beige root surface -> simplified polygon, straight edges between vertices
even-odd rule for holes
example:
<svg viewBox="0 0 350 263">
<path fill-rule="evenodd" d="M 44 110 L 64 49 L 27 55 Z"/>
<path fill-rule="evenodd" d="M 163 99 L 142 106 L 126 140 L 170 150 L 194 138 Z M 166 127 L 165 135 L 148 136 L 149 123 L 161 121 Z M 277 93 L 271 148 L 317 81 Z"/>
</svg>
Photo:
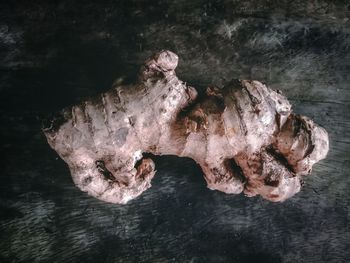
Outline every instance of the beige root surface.
<svg viewBox="0 0 350 263">
<path fill-rule="evenodd" d="M 283 201 L 300 191 L 303 177 L 310 173 L 313 164 L 326 157 L 329 145 L 327 132 L 308 118 L 292 113 L 291 106 L 287 99 L 279 92 L 274 91 L 258 81 L 233 81 L 222 88 L 209 87 L 204 95 L 199 96 L 194 88 L 179 80 L 174 71 L 178 62 L 177 55 L 169 51 L 162 51 L 146 61 L 141 70 L 138 82 L 132 85 L 115 87 L 95 98 L 66 109 L 50 121 L 43 130 L 50 145 L 68 165 L 75 184 L 83 191 L 103 201 L 123 204 L 136 197 L 151 186 L 151 181 L 155 173 L 155 165 L 151 159 L 143 157 L 142 153 L 151 153 L 157 155 L 174 155 L 192 158 L 201 166 L 208 188 L 231 194 L 238 194 L 242 192 L 249 196 L 259 195 L 271 201 Z"/>
</svg>

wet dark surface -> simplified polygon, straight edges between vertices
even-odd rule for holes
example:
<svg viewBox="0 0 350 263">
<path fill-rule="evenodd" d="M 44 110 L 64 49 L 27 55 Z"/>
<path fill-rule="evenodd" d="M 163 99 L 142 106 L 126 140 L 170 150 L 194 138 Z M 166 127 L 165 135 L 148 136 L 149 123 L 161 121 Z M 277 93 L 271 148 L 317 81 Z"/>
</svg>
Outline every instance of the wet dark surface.
<svg viewBox="0 0 350 263">
<path fill-rule="evenodd" d="M 0 114 L 1 165 L 0 204 L 0 262 L 348 262 L 350 258 L 349 206 L 350 202 L 350 86 L 350 38 L 349 3 L 341 1 L 134 1 L 99 1 L 95 3 L 83 1 L 10 1 L 0 4 Z M 295 112 L 307 115 L 326 128 L 330 135 L 330 151 L 327 159 L 317 164 L 301 192 L 285 203 L 271 203 L 260 198 L 247 198 L 242 195 L 232 196 L 207 189 L 199 167 L 190 160 L 168 156 L 155 158 L 157 173 L 151 189 L 126 205 L 115 205 L 102 202 L 86 195 L 74 186 L 67 167 L 49 147 L 40 129 L 41 118 L 81 99 L 107 90 L 115 80 L 127 82 L 133 81 L 139 66 L 149 55 L 162 49 L 169 49 L 179 54 L 180 62 L 177 73 L 180 78 L 198 88 L 213 84 L 220 85 L 233 78 L 257 79 L 283 91 L 293 104 Z"/>
</svg>

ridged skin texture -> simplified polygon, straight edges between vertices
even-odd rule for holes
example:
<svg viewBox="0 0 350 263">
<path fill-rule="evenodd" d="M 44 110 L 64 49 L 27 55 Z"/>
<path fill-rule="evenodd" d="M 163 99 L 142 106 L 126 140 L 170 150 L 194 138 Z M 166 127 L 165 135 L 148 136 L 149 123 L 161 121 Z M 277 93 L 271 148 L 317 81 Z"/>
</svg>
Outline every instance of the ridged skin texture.
<svg viewBox="0 0 350 263">
<path fill-rule="evenodd" d="M 205 94 L 198 95 L 195 89 L 178 79 L 174 71 L 178 63 L 177 55 L 169 51 L 162 51 L 147 60 L 141 69 L 138 82 L 132 85 L 115 87 L 95 98 L 65 109 L 46 124 L 43 130 L 50 145 L 69 166 L 74 182 L 81 190 L 103 201 L 123 204 L 136 197 L 151 186 L 151 181 L 155 173 L 155 165 L 151 159 L 143 157 L 142 153 L 151 153 L 157 155 L 174 155 L 193 158 L 201 167 L 209 188 L 231 194 L 244 193 L 249 196 L 260 195 L 264 198 L 273 201 L 283 201 L 300 191 L 302 183 L 302 177 L 310 173 L 313 164 L 326 157 L 329 145 L 327 132 L 308 118 L 292 113 L 288 100 L 278 91 L 274 91 L 258 81 L 237 80 L 229 83 L 224 88 L 208 87 Z"/>
</svg>

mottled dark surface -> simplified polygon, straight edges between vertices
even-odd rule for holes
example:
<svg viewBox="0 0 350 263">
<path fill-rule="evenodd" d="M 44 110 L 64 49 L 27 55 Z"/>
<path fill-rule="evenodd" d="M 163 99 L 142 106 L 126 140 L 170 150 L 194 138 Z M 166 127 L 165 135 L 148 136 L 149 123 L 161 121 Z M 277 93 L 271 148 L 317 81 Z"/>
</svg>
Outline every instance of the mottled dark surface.
<svg viewBox="0 0 350 263">
<path fill-rule="evenodd" d="M 346 1 L 203 1 L 199 0 L 129 1 L 67 1 L 9 1 L 0 3 L 0 100 L 1 179 L 0 190 L 0 262 L 349 262 L 350 252 L 349 206 L 350 202 L 350 24 L 349 16 L 350 4 Z M 283 91 L 290 99 L 296 112 L 307 115 L 326 128 L 330 134 L 330 151 L 327 159 L 317 164 L 301 192 L 293 198 L 283 203 L 271 203 L 260 198 L 247 198 L 242 195 L 232 196 L 207 189 L 199 168 L 191 160 L 172 157 L 159 157 L 155 159 L 158 172 L 151 188 L 140 197 L 126 205 L 115 205 L 102 202 L 86 195 L 74 186 L 67 167 L 48 146 L 40 129 L 40 118 L 84 97 L 97 94 L 108 89 L 114 81 L 132 81 L 141 62 L 152 53 L 163 49 L 171 49 L 181 57 L 177 75 L 193 86 L 203 88 L 210 84 L 222 85 L 225 81 L 234 78 L 257 79 Z"/>
</svg>

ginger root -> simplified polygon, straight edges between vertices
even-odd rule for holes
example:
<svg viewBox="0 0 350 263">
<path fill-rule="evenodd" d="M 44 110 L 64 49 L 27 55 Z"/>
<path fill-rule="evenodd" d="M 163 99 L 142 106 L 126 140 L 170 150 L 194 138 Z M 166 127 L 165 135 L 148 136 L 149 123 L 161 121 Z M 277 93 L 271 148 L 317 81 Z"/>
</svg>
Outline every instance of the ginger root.
<svg viewBox="0 0 350 263">
<path fill-rule="evenodd" d="M 314 163 L 326 157 L 329 145 L 327 132 L 308 118 L 292 113 L 290 102 L 278 91 L 274 91 L 257 81 L 233 81 L 221 89 L 209 86 L 205 94 L 199 96 L 196 90 L 177 78 L 175 71 L 178 61 L 177 55 L 169 51 L 162 51 L 146 61 L 140 72 L 138 82 L 132 85 L 115 87 L 95 98 L 63 110 L 46 124 L 43 129 L 49 144 L 68 165 L 75 184 L 83 191 L 103 201 L 123 204 L 136 197 L 151 186 L 151 180 L 155 173 L 155 165 L 151 159 L 143 157 L 142 153 L 151 153 L 157 155 L 174 155 L 193 158 L 202 168 L 208 188 L 232 194 L 244 193 L 249 196 L 260 195 L 264 198 L 273 201 L 283 201 L 300 191 L 303 176 L 309 174 Z"/>
</svg>

